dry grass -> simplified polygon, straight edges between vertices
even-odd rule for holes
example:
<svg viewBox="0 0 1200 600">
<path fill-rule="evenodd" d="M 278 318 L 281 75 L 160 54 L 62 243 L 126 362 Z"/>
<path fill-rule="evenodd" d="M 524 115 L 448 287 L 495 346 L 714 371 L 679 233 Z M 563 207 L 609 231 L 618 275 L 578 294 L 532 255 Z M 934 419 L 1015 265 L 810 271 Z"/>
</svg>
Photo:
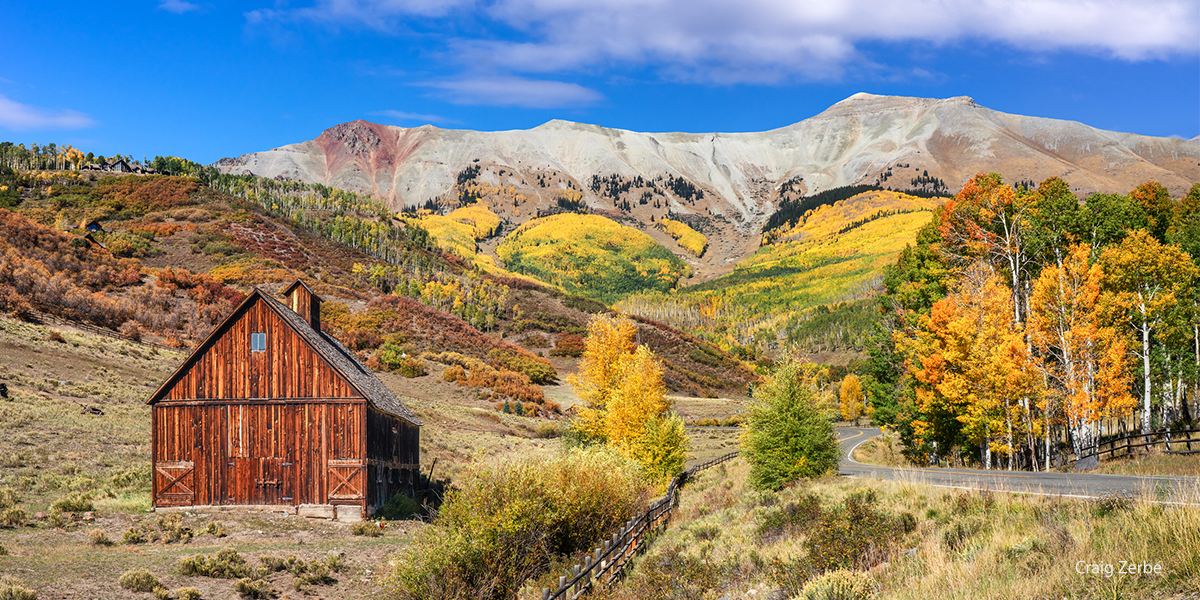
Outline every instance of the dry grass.
<svg viewBox="0 0 1200 600">
<path fill-rule="evenodd" d="M 881 436 L 870 439 L 857 446 L 854 452 L 853 459 L 865 464 L 893 467 L 907 467 L 914 466 L 901 454 L 902 446 L 898 435 L 893 432 L 888 432 Z"/>
<path fill-rule="evenodd" d="M 1098 467 L 1094 472 L 1098 473 L 1147 476 L 1160 475 L 1187 476 L 1200 477 L 1200 454 L 1185 455 L 1175 454 L 1167 454 L 1155 451 L 1146 456 L 1135 458 L 1102 459 Z"/>
<path fill-rule="evenodd" d="M 1020 598 L 1189 598 L 1200 578 L 1200 506 L 1161 505 L 1148 498 L 1113 498 L 1097 501 L 948 490 L 917 483 L 834 478 L 815 481 L 776 494 L 755 492 L 745 488 L 746 466 L 739 460 L 705 473 L 685 489 L 678 518 L 642 559 L 624 584 L 606 595 L 615 598 L 676 598 L 763 597 L 786 585 L 794 589 L 804 584 L 806 529 L 790 529 L 783 535 L 763 537 L 758 528 L 769 513 L 811 494 L 828 510 L 841 506 L 851 494 L 874 489 L 879 497 L 875 508 L 893 516 L 912 515 L 917 525 L 912 532 L 897 537 L 885 562 L 867 571 L 877 598 Z M 1161 574 L 1120 574 L 1121 560 L 1161 566 Z M 1114 565 L 1112 577 L 1077 573 L 1079 565 Z"/>
</svg>

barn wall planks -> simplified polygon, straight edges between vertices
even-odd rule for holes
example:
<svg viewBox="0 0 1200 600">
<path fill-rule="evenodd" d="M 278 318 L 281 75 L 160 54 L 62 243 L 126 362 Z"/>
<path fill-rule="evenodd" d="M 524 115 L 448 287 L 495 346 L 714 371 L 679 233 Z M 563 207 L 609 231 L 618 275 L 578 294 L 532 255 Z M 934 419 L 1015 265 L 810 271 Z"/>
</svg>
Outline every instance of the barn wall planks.
<svg viewBox="0 0 1200 600">
<path fill-rule="evenodd" d="M 288 404 L 241 404 L 175 405 L 164 402 L 153 407 L 153 423 L 158 443 L 153 451 L 155 468 L 154 491 L 157 505 L 283 504 L 288 505 L 337 503 L 365 505 L 367 498 L 366 460 L 362 453 L 364 403 L 336 404 L 317 402 L 299 402 Z M 184 499 L 184 486 L 193 479 L 175 481 L 186 464 L 194 465 L 194 485 L 186 485 L 195 495 Z"/>
</svg>

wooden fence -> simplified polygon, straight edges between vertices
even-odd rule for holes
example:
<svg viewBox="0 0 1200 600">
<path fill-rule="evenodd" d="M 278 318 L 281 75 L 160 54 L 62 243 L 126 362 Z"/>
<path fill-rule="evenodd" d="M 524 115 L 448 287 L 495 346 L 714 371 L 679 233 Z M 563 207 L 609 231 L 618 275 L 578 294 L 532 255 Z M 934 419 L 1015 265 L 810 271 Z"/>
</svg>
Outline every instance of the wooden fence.
<svg viewBox="0 0 1200 600">
<path fill-rule="evenodd" d="M 597 546 L 585 559 L 584 564 L 576 564 L 568 574 L 560 577 L 557 590 L 543 588 L 542 600 L 577 599 L 594 588 L 611 584 L 618 578 L 629 561 L 649 541 L 649 537 L 667 526 L 677 502 L 679 491 L 689 478 L 702 471 L 736 457 L 739 453 L 735 451 L 691 468 L 673 478 L 664 496 L 654 501 L 644 513 L 633 518 L 601 545 Z"/>
<path fill-rule="evenodd" d="M 1146 434 L 1136 433 L 1102 440 L 1082 452 L 1084 457 L 1101 456 L 1107 454 L 1111 457 L 1130 455 L 1136 450 L 1160 445 L 1165 446 L 1164 452 L 1174 454 L 1185 454 L 1200 453 L 1200 429 L 1187 429 L 1174 431 L 1163 431 Z"/>
<path fill-rule="evenodd" d="M 136 340 L 123 336 L 119 332 L 88 323 L 66 319 L 37 309 L 31 309 L 27 312 L 30 318 L 40 324 L 54 324 L 71 327 L 99 336 L 135 343 L 149 347 L 176 352 L 185 352 L 189 350 L 152 342 Z"/>
</svg>

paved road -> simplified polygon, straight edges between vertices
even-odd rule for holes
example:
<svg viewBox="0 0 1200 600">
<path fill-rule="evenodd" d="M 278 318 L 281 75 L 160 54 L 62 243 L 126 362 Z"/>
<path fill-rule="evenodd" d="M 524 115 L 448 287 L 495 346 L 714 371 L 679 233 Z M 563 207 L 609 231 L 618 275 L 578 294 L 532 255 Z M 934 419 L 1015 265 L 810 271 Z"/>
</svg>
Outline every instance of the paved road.
<svg viewBox="0 0 1200 600">
<path fill-rule="evenodd" d="M 1097 497 L 1107 493 L 1120 493 L 1127 491 L 1137 494 L 1147 493 L 1168 502 L 1200 503 L 1200 478 L 1164 476 L 1147 477 L 1081 473 L 1037 473 L 1022 471 L 989 471 L 968 469 L 918 468 L 892 468 L 863 464 L 851 458 L 852 450 L 866 440 L 881 435 L 880 429 L 871 427 L 838 427 L 837 432 L 844 454 L 840 467 L 841 476 L 906 481 L 942 487 L 965 489 L 975 489 L 1072 497 Z"/>
</svg>

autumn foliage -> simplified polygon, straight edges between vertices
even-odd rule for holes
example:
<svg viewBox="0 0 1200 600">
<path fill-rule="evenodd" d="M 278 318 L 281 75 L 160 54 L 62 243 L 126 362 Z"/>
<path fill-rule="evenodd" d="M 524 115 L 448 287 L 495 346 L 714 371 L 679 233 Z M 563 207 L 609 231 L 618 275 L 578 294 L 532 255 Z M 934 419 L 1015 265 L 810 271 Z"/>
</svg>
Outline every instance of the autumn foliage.
<svg viewBox="0 0 1200 600">
<path fill-rule="evenodd" d="M 576 437 L 586 443 L 602 443 L 637 461 L 646 473 L 659 480 L 668 479 L 682 469 L 688 446 L 681 418 L 670 412 L 670 404 L 665 395 L 661 365 L 648 347 L 634 344 L 635 325 L 631 320 L 599 315 L 590 323 L 579 375 L 571 377 L 571 382 L 584 403 L 572 425 Z"/>
</svg>

